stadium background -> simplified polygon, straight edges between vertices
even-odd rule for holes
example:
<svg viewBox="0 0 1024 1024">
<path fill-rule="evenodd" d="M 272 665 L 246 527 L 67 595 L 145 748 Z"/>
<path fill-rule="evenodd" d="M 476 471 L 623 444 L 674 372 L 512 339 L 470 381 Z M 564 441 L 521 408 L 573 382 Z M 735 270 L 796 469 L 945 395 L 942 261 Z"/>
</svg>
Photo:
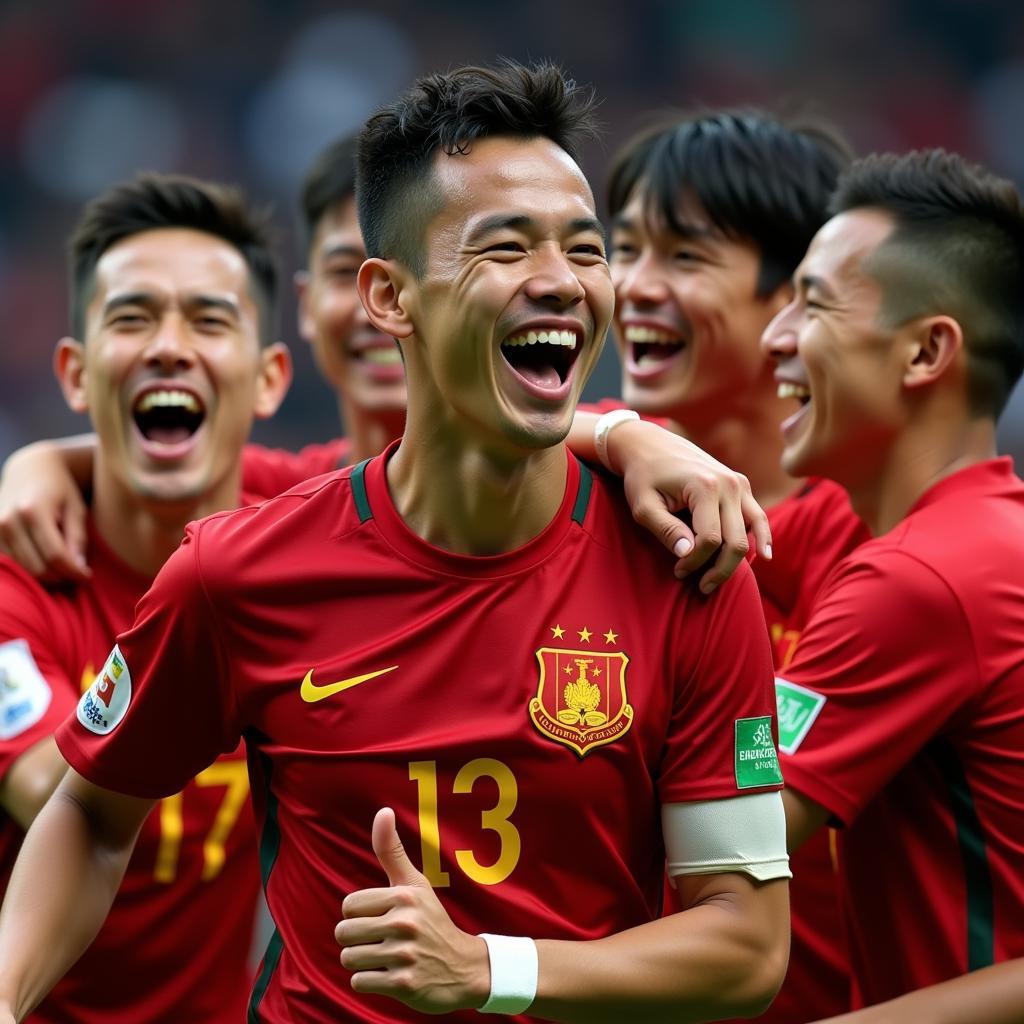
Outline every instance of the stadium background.
<svg viewBox="0 0 1024 1024">
<path fill-rule="evenodd" d="M 1010 0 L 629 0 L 536 0 L 505 4 L 463 0 L 374 0 L 373 4 L 303 0 L 0 0 L 0 457 L 27 440 L 85 429 L 86 423 L 66 410 L 49 370 L 53 344 L 67 328 L 63 244 L 81 203 L 107 185 L 142 169 L 175 170 L 242 183 L 256 200 L 273 205 L 280 231 L 286 287 L 280 328 L 296 359 L 296 381 L 280 415 L 257 431 L 263 442 L 292 446 L 337 435 L 337 408 L 297 335 L 288 276 L 303 258 L 294 202 L 299 181 L 314 154 L 335 136 L 355 129 L 370 112 L 421 73 L 453 64 L 490 61 L 497 56 L 556 59 L 603 97 L 604 142 L 589 149 L 583 164 L 601 196 L 604 166 L 616 146 L 657 112 L 700 104 L 761 104 L 775 110 L 807 109 L 837 121 L 860 152 L 939 145 L 960 151 L 1024 185 L 1024 5 Z M 1024 392 L 1019 387 L 1003 424 L 1001 443 L 1024 466 Z M 592 396 L 618 393 L 618 369 L 610 348 L 587 392 Z"/>
</svg>

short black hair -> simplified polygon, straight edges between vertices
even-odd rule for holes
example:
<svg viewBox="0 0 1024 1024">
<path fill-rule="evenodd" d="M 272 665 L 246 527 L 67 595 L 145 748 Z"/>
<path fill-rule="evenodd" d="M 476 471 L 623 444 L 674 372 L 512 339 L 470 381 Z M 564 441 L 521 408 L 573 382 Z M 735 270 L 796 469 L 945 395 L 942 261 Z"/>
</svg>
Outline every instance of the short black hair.
<svg viewBox="0 0 1024 1024">
<path fill-rule="evenodd" d="M 969 402 L 973 413 L 998 418 L 1024 368 L 1024 205 L 1015 184 L 940 148 L 901 154 L 876 154 L 854 163 L 841 178 L 829 208 L 833 215 L 856 209 L 875 208 L 889 215 L 895 223 L 893 231 L 865 263 L 865 268 L 883 288 L 882 317 L 893 327 L 927 315 L 945 314 L 955 318 L 963 330 L 967 355 Z"/>
<path fill-rule="evenodd" d="M 790 279 L 817 230 L 827 218 L 827 204 L 841 170 L 849 164 L 853 151 L 833 127 L 810 119 L 785 121 L 758 110 L 704 111 L 660 123 L 632 139 L 614 158 L 608 184 L 608 209 L 614 219 L 640 187 L 649 213 L 674 232 L 685 234 L 682 214 L 686 201 L 696 201 L 714 226 L 728 238 L 749 240 L 759 248 L 761 263 L 756 293 L 763 298 Z"/>
<path fill-rule="evenodd" d="M 357 136 L 353 134 L 338 139 L 320 153 L 311 166 L 304 179 L 301 192 L 302 224 L 306 250 L 308 251 L 322 219 L 326 214 L 354 195 L 356 190 L 356 168 Z"/>
<path fill-rule="evenodd" d="M 421 277 L 426 267 L 422 243 L 425 227 L 439 208 L 441 199 L 434 175 L 433 160 L 438 150 L 448 155 L 467 154 L 474 140 L 497 136 L 550 139 L 577 161 L 581 140 L 595 132 L 593 91 L 581 88 L 553 63 L 543 63 L 527 66 L 506 60 L 492 68 L 467 66 L 421 78 L 396 101 L 371 116 L 360 133 L 358 146 L 357 199 L 362 236 L 369 256 L 397 259 Z"/>
<path fill-rule="evenodd" d="M 93 295 L 96 265 L 107 250 L 124 239 L 143 232 L 166 228 L 190 228 L 219 238 L 236 248 L 247 262 L 255 300 L 260 310 L 261 340 L 266 345 L 275 337 L 278 272 L 272 248 L 269 213 L 253 209 L 238 188 L 179 175 L 148 172 L 114 186 L 87 203 L 68 243 L 71 279 L 71 318 L 74 335 L 84 340 L 86 309 Z"/>
</svg>

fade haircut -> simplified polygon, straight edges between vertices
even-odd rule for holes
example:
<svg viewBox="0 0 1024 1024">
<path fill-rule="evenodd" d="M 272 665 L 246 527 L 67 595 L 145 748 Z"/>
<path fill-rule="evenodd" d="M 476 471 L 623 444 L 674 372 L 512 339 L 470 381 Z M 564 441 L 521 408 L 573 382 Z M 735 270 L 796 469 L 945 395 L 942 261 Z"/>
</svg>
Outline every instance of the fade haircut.
<svg viewBox="0 0 1024 1024">
<path fill-rule="evenodd" d="M 527 66 L 506 60 L 493 68 L 469 66 L 420 78 L 409 91 L 371 117 L 360 134 L 358 146 L 357 197 L 360 226 L 368 256 L 398 260 L 420 278 L 427 268 L 423 240 L 427 224 L 442 206 L 443 198 L 434 170 L 434 157 L 439 151 L 449 156 L 469 153 L 473 141 L 494 136 L 550 139 L 577 161 L 581 141 L 596 132 L 593 113 L 595 102 L 592 90 L 580 88 L 554 64 L 543 63 Z"/>
<path fill-rule="evenodd" d="M 232 186 L 212 183 L 180 175 L 144 173 L 130 181 L 115 185 L 88 203 L 69 241 L 72 328 L 76 337 L 85 340 L 85 311 L 94 294 L 96 265 L 106 251 L 120 241 L 146 231 L 170 228 L 193 229 L 221 239 L 239 251 L 249 268 L 250 285 L 260 313 L 260 342 L 270 344 L 275 335 L 278 272 L 272 250 L 268 213 L 251 208 L 240 190 Z"/>
<path fill-rule="evenodd" d="M 353 134 L 338 139 L 319 154 L 307 173 L 302 186 L 301 195 L 302 224 L 306 250 L 308 251 L 323 217 L 355 194 L 356 188 L 356 166 L 357 136 Z"/>
<path fill-rule="evenodd" d="M 846 141 L 831 126 L 809 120 L 785 122 L 758 110 L 738 111 L 703 111 L 657 125 L 629 141 L 613 160 L 608 187 L 608 208 L 614 220 L 639 188 L 648 218 L 685 237 L 693 230 L 686 217 L 686 204 L 696 202 L 715 228 L 729 239 L 751 241 L 760 252 L 760 267 L 756 290 L 759 297 L 768 296 L 791 277 L 817 230 L 827 218 L 827 204 L 840 172 L 853 157 Z"/>
<path fill-rule="evenodd" d="M 967 359 L 968 397 L 972 413 L 998 418 L 1024 368 L 1024 205 L 1015 185 L 954 154 L 936 149 L 900 154 L 873 155 L 854 163 L 841 179 L 829 208 L 832 215 L 864 207 L 883 211 L 895 221 L 894 229 L 863 266 L 883 287 L 881 318 L 893 328 L 923 316 L 946 314 L 956 319 L 963 331 Z"/>
</svg>

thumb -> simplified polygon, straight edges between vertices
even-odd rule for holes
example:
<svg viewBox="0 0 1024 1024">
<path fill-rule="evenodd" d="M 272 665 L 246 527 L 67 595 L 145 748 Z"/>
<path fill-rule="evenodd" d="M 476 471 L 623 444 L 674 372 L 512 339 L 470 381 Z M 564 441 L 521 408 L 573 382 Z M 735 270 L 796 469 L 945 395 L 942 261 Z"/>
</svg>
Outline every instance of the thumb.
<svg viewBox="0 0 1024 1024">
<path fill-rule="evenodd" d="M 375 816 L 372 828 L 372 848 L 387 876 L 391 886 L 413 886 L 430 887 L 426 878 L 415 867 L 409 859 L 397 831 L 394 811 L 390 808 L 386 807 L 379 810 Z"/>
</svg>

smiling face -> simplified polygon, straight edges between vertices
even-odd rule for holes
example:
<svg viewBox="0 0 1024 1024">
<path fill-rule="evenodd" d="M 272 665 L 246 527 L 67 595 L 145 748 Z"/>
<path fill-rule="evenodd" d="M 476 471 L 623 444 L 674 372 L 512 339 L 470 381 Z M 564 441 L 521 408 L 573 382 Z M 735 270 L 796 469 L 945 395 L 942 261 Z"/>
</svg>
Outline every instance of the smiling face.
<svg viewBox="0 0 1024 1024">
<path fill-rule="evenodd" d="M 616 293 L 616 337 L 623 368 L 623 398 L 627 404 L 647 413 L 670 416 L 685 425 L 717 420 L 732 408 L 742 409 L 749 401 L 751 388 L 771 391 L 771 367 L 759 349 L 761 332 L 787 296 L 788 285 L 763 298 L 756 293 L 762 257 L 754 243 L 725 237 L 696 206 L 684 210 L 681 222 L 688 229 L 685 235 L 653 220 L 644 192 L 637 188 L 614 222 L 612 236 L 611 271 Z"/>
<path fill-rule="evenodd" d="M 597 359 L 610 322 L 614 298 L 604 250 L 604 241 L 588 183 L 576 163 L 551 140 L 497 137 L 475 142 L 468 154 L 436 157 L 435 171 L 445 204 L 430 222 L 425 233 L 426 272 L 420 281 L 408 274 L 402 293 L 411 324 L 411 337 L 404 343 L 410 383 L 410 415 L 421 406 L 433 429 L 443 422 L 463 436 L 531 450 L 550 446 L 565 438 L 582 388 Z"/>
<path fill-rule="evenodd" d="M 872 209 L 858 209 L 835 216 L 818 232 L 795 275 L 796 295 L 764 331 L 763 347 L 775 361 L 779 392 L 801 402 L 800 410 L 781 424 L 784 439 L 783 466 L 792 476 L 821 475 L 853 487 L 877 473 L 892 440 L 905 421 L 903 382 L 906 354 L 899 342 L 900 332 L 880 324 L 883 290 L 864 264 L 892 232 L 895 222 L 886 214 Z"/>
<path fill-rule="evenodd" d="M 67 399 L 75 411 L 88 412 L 99 438 L 97 474 L 112 474 L 126 490 L 142 498 L 169 502 L 197 500 L 225 482 L 236 480 L 241 452 L 255 415 L 271 415 L 287 385 L 287 361 L 279 346 L 259 347 L 259 307 L 251 292 L 249 268 L 239 251 L 220 238 L 190 229 L 164 228 L 133 235 L 109 247 L 96 264 L 94 291 L 85 312 L 85 345 L 67 340 L 58 347 L 57 364 Z M 272 372 L 284 360 L 283 386 Z"/>
<path fill-rule="evenodd" d="M 327 383 L 353 407 L 368 412 L 401 412 L 406 404 L 405 374 L 398 348 L 394 340 L 378 331 L 367 318 L 356 289 L 357 272 L 366 255 L 357 217 L 355 199 L 353 195 L 326 212 L 319 222 L 311 245 L 309 271 L 300 281 L 300 332 L 311 345 L 318 366 Z"/>
</svg>

